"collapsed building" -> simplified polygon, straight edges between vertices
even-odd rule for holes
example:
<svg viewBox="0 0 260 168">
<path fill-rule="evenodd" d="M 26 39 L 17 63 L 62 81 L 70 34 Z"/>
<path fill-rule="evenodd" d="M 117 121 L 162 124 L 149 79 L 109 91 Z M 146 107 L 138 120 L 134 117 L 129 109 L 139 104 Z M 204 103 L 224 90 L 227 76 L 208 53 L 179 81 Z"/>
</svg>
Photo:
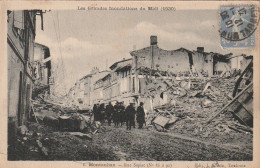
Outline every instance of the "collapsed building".
<svg viewBox="0 0 260 168">
<path fill-rule="evenodd" d="M 133 58 L 133 62 L 132 66 L 134 77 L 136 75 L 138 95 L 135 95 L 136 102 L 142 101 L 145 102 L 145 107 L 148 111 L 153 109 L 154 105 L 155 106 L 166 104 L 173 99 L 172 95 L 167 92 L 169 85 L 163 81 L 165 80 L 172 80 L 172 78 L 179 80 L 184 78 L 197 77 L 210 77 L 214 75 L 219 74 L 231 70 L 229 57 L 233 54 L 222 55 L 222 54 L 210 52 L 210 53 L 205 52 L 203 47 L 198 47 L 196 51 L 192 51 L 182 48 L 175 50 L 165 50 L 158 47 L 157 36 L 150 36 L 150 46 L 139 50 L 132 51 L 130 53 Z M 152 89 L 159 90 L 159 94 L 150 95 L 150 92 Z M 160 81 L 155 78 L 164 78 Z M 187 82 L 183 84 L 184 86 Z M 153 81 L 150 80 L 157 80 Z"/>
<path fill-rule="evenodd" d="M 196 51 L 190 51 L 184 48 L 182 48 L 175 50 L 165 50 L 158 47 L 157 36 L 150 36 L 150 46 L 142 49 L 129 52 L 133 58 L 134 62 L 133 60 L 134 69 L 138 70 L 144 68 L 148 68 L 163 71 L 167 71 L 171 72 L 176 75 L 180 73 L 183 74 L 190 74 L 190 72 L 204 75 L 211 76 L 217 73 L 220 73 L 225 70 L 230 68 L 230 61 L 228 58 L 233 54 L 222 55 L 217 53 L 209 52 L 211 53 L 204 52 L 204 47 L 198 47 Z"/>
<path fill-rule="evenodd" d="M 142 49 L 129 52 L 132 58 L 119 61 L 110 66 L 110 73 L 108 73 L 101 78 L 97 77 L 93 78 L 93 73 L 85 76 L 76 83 L 75 87 L 71 88 L 69 95 L 75 94 L 80 104 L 87 104 L 88 107 L 92 107 L 94 103 L 107 103 L 110 101 L 114 103 L 119 100 L 124 102 L 126 105 L 132 102 L 138 103 L 143 98 L 142 96 L 148 88 L 148 84 L 145 80 L 145 71 L 149 72 L 152 76 L 156 74 L 151 74 L 152 71 L 168 72 L 175 77 L 180 76 L 193 76 L 208 77 L 228 71 L 231 69 L 230 62 L 230 57 L 232 54 L 223 55 L 211 52 L 210 53 L 204 52 L 204 47 L 198 47 L 196 51 L 190 51 L 184 48 L 182 48 L 175 50 L 165 50 L 158 47 L 157 36 L 150 36 L 150 46 Z M 163 101 L 160 100 L 160 104 L 168 102 L 166 94 Z M 152 109 L 150 105 L 147 105 L 148 109 Z M 92 85 L 93 89 L 90 89 Z"/>
<path fill-rule="evenodd" d="M 105 103 L 112 102 L 114 105 L 116 101 L 123 102 L 125 106 L 132 102 L 138 104 L 144 101 L 144 108 L 146 112 L 152 112 L 157 107 L 169 104 L 176 105 L 176 99 L 187 96 L 188 90 L 193 89 L 189 94 L 198 94 L 193 90 L 201 91 L 211 86 L 210 80 L 225 77 L 229 77 L 233 72 L 243 70 L 252 60 L 252 56 L 247 56 L 243 55 L 237 56 L 232 56 L 232 53 L 225 55 L 213 52 L 205 52 L 203 47 L 198 47 L 196 51 L 192 51 L 182 48 L 175 50 L 166 50 L 159 48 L 156 36 L 150 36 L 150 46 L 137 50 L 131 51 L 130 54 L 133 58 L 126 59 L 116 62 L 110 66 L 110 70 L 103 75 L 94 77 L 93 74 L 86 75 L 71 89 L 71 93 L 76 94 L 77 100 L 80 96 L 81 104 L 86 104 L 91 109 L 95 103 Z M 213 95 L 212 100 L 215 99 Z"/>
</svg>

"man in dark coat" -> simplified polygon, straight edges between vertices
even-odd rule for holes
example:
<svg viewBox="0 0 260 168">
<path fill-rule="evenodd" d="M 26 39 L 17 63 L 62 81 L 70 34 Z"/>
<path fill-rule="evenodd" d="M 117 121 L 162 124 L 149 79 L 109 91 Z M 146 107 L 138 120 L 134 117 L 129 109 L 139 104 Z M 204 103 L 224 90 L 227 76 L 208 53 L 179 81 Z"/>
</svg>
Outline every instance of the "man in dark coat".
<svg viewBox="0 0 260 168">
<path fill-rule="evenodd" d="M 108 121 L 108 125 L 111 126 L 111 124 L 112 116 L 114 112 L 114 108 L 112 104 L 111 103 L 110 101 L 109 103 L 106 107 L 106 117 Z"/>
<path fill-rule="evenodd" d="M 98 109 L 99 115 L 99 121 L 102 123 L 104 123 L 105 117 L 105 106 L 103 102 L 99 107 Z"/>
<path fill-rule="evenodd" d="M 139 107 L 137 109 L 137 115 L 136 119 L 139 126 L 138 128 L 141 129 L 142 128 L 144 123 L 145 123 L 145 115 L 143 107 L 143 102 L 141 102 Z"/>
<path fill-rule="evenodd" d="M 115 107 L 114 105 L 114 110 L 113 121 L 115 125 L 115 127 L 118 127 L 119 123 L 119 102 L 116 102 Z"/>
<path fill-rule="evenodd" d="M 133 103 L 134 112 L 133 113 L 133 117 L 130 119 L 132 119 L 131 123 L 132 125 L 134 129 L 135 127 L 136 113 L 135 103 Z"/>
<path fill-rule="evenodd" d="M 131 130 L 131 126 L 135 124 L 132 123 L 134 122 L 135 114 L 134 103 L 130 103 L 130 105 L 128 105 L 125 111 L 126 119 L 127 130 Z"/>
<path fill-rule="evenodd" d="M 125 108 L 123 102 L 121 102 L 119 108 L 119 120 L 121 124 L 121 128 L 122 127 L 124 122 L 125 122 Z"/>
<path fill-rule="evenodd" d="M 94 104 L 93 109 L 93 111 L 92 111 L 94 115 L 94 121 L 99 121 L 98 107 L 98 105 L 96 104 Z"/>
</svg>

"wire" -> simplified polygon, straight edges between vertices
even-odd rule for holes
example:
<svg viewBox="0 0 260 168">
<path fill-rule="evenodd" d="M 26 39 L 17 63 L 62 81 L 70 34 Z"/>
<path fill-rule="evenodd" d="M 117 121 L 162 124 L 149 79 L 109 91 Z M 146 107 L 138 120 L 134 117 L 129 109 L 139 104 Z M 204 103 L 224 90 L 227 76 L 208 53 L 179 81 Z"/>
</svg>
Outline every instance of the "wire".
<svg viewBox="0 0 260 168">
<path fill-rule="evenodd" d="M 63 79 L 65 79 L 65 75 L 64 71 L 65 71 L 64 67 L 64 63 L 61 49 L 61 40 L 60 36 L 61 38 L 60 34 L 60 30 L 59 19 L 58 10 L 57 12 L 57 16 L 56 14 L 57 18 L 58 27 L 59 41 L 59 47 L 60 45 L 59 50 L 60 48 L 61 61 L 62 71 Z M 67 95 L 67 92 L 66 85 L 65 83 L 64 87 L 66 95 Z"/>
<path fill-rule="evenodd" d="M 52 12 L 51 14 L 52 18 L 55 32 L 57 40 L 59 44 L 59 50 L 61 62 L 61 68 L 59 64 L 59 62 L 57 65 L 56 75 L 58 73 L 57 71 L 59 71 L 59 69 L 62 69 L 62 77 L 61 81 L 64 82 L 65 78 L 64 71 L 64 66 L 62 54 L 61 47 L 60 29 L 59 22 L 58 11 L 56 16 L 57 18 L 57 23 L 58 23 L 56 26 L 55 21 L 53 14 Z M 67 97 L 66 87 L 64 84 L 65 94 Z M 54 87 L 55 88 L 59 87 L 57 86 L 61 86 L 60 84 Z M 57 83 L 56 81 L 55 83 Z M 57 82 L 57 79 L 56 80 Z"/>
</svg>

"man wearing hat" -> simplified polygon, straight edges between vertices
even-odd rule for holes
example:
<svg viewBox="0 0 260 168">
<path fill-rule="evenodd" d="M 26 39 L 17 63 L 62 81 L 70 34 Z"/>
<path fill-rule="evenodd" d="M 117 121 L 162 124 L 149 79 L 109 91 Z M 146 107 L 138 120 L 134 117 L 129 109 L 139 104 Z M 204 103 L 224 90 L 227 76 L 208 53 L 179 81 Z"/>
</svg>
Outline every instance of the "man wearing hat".
<svg viewBox="0 0 260 168">
<path fill-rule="evenodd" d="M 125 111 L 124 102 L 120 102 L 119 109 L 119 120 L 121 124 L 121 128 L 122 127 L 124 122 L 125 122 Z"/>
<path fill-rule="evenodd" d="M 137 115 L 136 119 L 139 126 L 138 128 L 141 129 L 142 128 L 144 123 L 145 123 L 145 115 L 143 107 L 143 104 L 145 103 L 141 102 L 140 101 L 140 105 L 137 109 Z"/>
<path fill-rule="evenodd" d="M 134 125 L 133 121 L 134 123 L 135 113 L 134 103 L 130 103 L 130 105 L 128 105 L 125 111 L 126 119 L 127 130 L 131 130 L 131 126 Z"/>
<path fill-rule="evenodd" d="M 119 123 L 119 102 L 117 101 L 114 107 L 114 112 L 113 119 L 115 127 L 118 127 Z"/>
<path fill-rule="evenodd" d="M 111 126 L 112 115 L 114 114 L 114 108 L 111 102 L 109 102 L 109 103 L 106 107 L 106 116 L 108 121 L 108 125 Z"/>
</svg>

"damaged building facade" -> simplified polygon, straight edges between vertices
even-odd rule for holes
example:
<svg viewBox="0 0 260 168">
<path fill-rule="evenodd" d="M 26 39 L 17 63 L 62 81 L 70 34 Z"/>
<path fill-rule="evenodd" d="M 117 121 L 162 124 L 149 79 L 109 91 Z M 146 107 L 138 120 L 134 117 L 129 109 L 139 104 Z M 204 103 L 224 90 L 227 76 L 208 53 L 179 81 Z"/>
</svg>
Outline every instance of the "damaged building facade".
<svg viewBox="0 0 260 168">
<path fill-rule="evenodd" d="M 42 15 L 42 11 L 34 10 L 21 10 L 17 11 L 7 11 L 7 23 L 8 27 L 7 38 L 8 72 L 8 137 L 11 138 L 8 142 L 12 143 L 12 139 L 16 134 L 16 127 L 23 125 L 30 115 L 29 113 L 31 108 L 30 101 L 32 95 L 32 91 L 34 83 L 33 66 L 34 56 L 34 52 L 36 21 L 36 15 Z"/>
<path fill-rule="evenodd" d="M 38 82 L 44 85 L 49 85 L 51 76 L 51 57 L 49 48 L 46 46 L 41 44 L 35 43 L 34 50 L 34 61 L 33 65 L 34 69 L 34 74 L 36 82 Z"/>
<path fill-rule="evenodd" d="M 214 75 L 218 75 L 230 70 L 231 68 L 230 62 L 231 62 L 229 58 L 232 54 L 223 55 L 218 53 L 214 53 L 212 52 L 208 53 L 204 51 L 204 47 L 197 47 L 197 51 L 192 51 L 182 48 L 175 50 L 165 50 L 158 47 L 157 36 L 150 36 L 150 46 L 146 47 L 142 49 L 130 52 L 133 59 L 132 69 L 136 78 L 137 88 L 138 92 L 135 96 L 136 103 L 139 103 L 140 101 L 145 102 L 145 107 L 148 111 L 153 109 L 153 107 L 163 105 L 168 103 L 174 101 L 173 92 L 168 92 L 169 88 L 172 88 L 171 84 L 167 83 L 167 80 L 177 80 L 179 84 L 183 87 L 189 88 L 191 83 L 191 79 L 199 77 L 201 78 L 206 77 L 211 77 Z M 175 90 L 176 94 L 183 94 L 179 93 L 185 90 Z M 154 88 L 157 92 L 154 94 L 150 94 Z M 185 83 L 185 79 L 189 79 Z"/>
<path fill-rule="evenodd" d="M 111 72 L 96 82 L 95 85 L 96 85 L 102 88 L 98 90 L 103 93 L 103 99 L 98 100 L 101 102 L 104 103 L 112 102 L 114 105 L 118 100 L 122 101 L 126 104 L 130 104 L 129 103 L 134 101 L 133 97 L 136 91 L 135 78 L 136 77 L 132 75 L 132 68 L 131 70 L 132 64 L 132 60 L 131 58 L 129 59 L 124 59 L 120 61 L 116 62 L 112 65 L 110 67 Z"/>
<path fill-rule="evenodd" d="M 226 55 L 222 55 L 217 53 L 209 52 L 211 53 L 204 52 L 204 47 L 198 47 L 196 51 L 190 51 L 184 48 L 182 48 L 175 50 L 165 50 L 158 47 L 157 36 L 150 36 L 150 46 L 144 48 L 139 50 L 132 51 L 130 53 L 133 58 L 134 68 L 137 70 L 144 68 L 148 68 L 157 70 L 162 71 L 168 71 L 176 75 L 180 74 L 186 74 L 195 73 L 198 75 L 203 74 L 209 76 L 211 76 L 217 73 L 224 71 L 229 67 L 230 69 L 230 60 L 226 58 L 228 58 L 231 54 Z"/>
<path fill-rule="evenodd" d="M 49 48 L 46 46 L 41 44 L 35 43 L 34 48 L 34 60 L 33 64 L 35 83 L 35 88 L 38 89 L 42 88 L 46 88 L 45 94 L 50 94 L 50 89 L 53 83 L 52 73 L 51 58 L 53 57 L 51 57 Z"/>
<path fill-rule="evenodd" d="M 116 101 L 124 102 L 127 106 L 131 101 L 137 104 L 141 101 L 145 103 L 144 107 L 148 111 L 153 109 L 153 107 L 169 103 L 170 101 L 174 101 L 173 94 L 166 91 L 171 87 L 167 84 L 167 80 L 175 80 L 179 81 L 181 86 L 184 87 L 189 88 L 190 82 L 193 78 L 209 78 L 215 75 L 223 75 L 227 72 L 231 71 L 232 67 L 232 54 L 223 55 L 218 53 L 204 51 L 204 47 L 198 47 L 196 51 L 192 51 L 182 48 L 175 50 L 166 50 L 159 48 L 157 40 L 157 36 L 150 36 L 150 46 L 144 48 L 139 50 L 130 51 L 132 58 L 126 59 L 116 62 L 110 66 L 110 70 L 106 72 L 106 74 L 93 78 L 93 73 L 85 76 L 76 83 L 75 95 L 81 95 L 82 104 L 85 104 L 89 109 L 96 103 L 105 103 L 112 102 L 114 105 Z M 152 89 L 157 89 L 158 93 L 152 95 L 150 94 Z M 81 94 L 76 91 L 76 88 L 81 88 Z"/>
<path fill-rule="evenodd" d="M 95 103 L 99 103 L 97 102 L 101 100 L 99 99 L 103 99 L 103 93 L 98 90 L 96 82 L 100 79 L 109 74 L 109 71 L 101 71 L 96 67 L 95 67 L 91 70 L 90 74 L 87 75 L 78 80 L 75 84 L 69 91 L 68 96 L 69 104 L 70 104 L 79 108 L 80 109 L 86 109 L 93 105 Z"/>
</svg>

